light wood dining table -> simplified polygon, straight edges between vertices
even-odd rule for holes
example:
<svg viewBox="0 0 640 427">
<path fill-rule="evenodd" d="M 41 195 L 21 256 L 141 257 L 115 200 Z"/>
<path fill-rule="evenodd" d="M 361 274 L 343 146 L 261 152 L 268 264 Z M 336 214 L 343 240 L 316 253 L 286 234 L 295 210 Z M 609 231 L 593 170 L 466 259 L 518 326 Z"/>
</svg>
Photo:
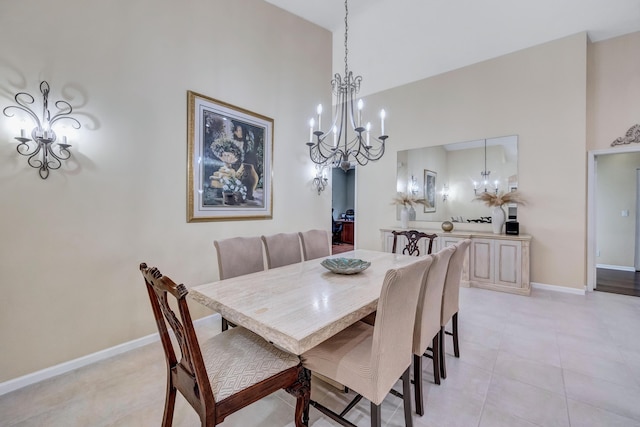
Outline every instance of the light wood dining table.
<svg viewBox="0 0 640 427">
<path fill-rule="evenodd" d="M 371 262 L 371 267 L 357 274 L 345 275 L 332 273 L 321 265 L 322 258 L 302 262 L 233 278 L 192 287 L 189 292 L 192 299 L 216 311 L 232 323 L 243 326 L 289 352 L 299 355 L 310 349 L 376 310 L 378 300 L 386 272 L 390 269 L 402 267 L 418 261 L 418 257 L 366 250 L 355 250 L 330 257 L 356 258 Z"/>
</svg>

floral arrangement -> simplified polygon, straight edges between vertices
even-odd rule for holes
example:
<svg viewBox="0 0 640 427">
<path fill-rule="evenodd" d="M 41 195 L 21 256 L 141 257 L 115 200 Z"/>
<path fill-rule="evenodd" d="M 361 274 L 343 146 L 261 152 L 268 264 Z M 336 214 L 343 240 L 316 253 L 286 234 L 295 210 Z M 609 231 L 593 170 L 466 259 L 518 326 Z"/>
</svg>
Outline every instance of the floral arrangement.
<svg viewBox="0 0 640 427">
<path fill-rule="evenodd" d="M 419 204 L 425 205 L 426 207 L 431 207 L 427 200 L 423 198 L 418 198 L 417 196 L 401 192 L 398 192 L 397 196 L 393 198 L 391 204 L 395 205 L 399 205 L 405 207 L 414 207 Z"/>
<path fill-rule="evenodd" d="M 488 192 L 483 192 L 473 199 L 484 202 L 486 206 L 491 207 L 500 207 L 506 204 L 515 203 L 524 205 L 526 203 L 519 192 L 516 190 L 508 192 L 501 192 L 497 194 Z"/>
<path fill-rule="evenodd" d="M 238 193 L 242 195 L 242 199 L 245 199 L 247 194 L 247 190 L 246 186 L 242 184 L 242 183 L 239 179 L 225 176 L 221 180 L 223 192 Z"/>
</svg>

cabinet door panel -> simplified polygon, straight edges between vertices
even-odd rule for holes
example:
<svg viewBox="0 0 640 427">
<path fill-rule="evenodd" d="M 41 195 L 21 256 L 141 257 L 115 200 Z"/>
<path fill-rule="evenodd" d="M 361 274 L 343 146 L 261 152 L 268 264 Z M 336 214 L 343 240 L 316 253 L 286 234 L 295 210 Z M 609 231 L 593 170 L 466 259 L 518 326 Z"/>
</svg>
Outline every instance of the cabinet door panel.
<svg viewBox="0 0 640 427">
<path fill-rule="evenodd" d="M 472 249 L 470 252 L 470 279 L 487 282 L 492 282 L 494 274 L 493 268 L 494 264 L 494 241 L 487 239 L 474 239 L 472 242 Z"/>
<path fill-rule="evenodd" d="M 496 270 L 496 284 L 498 284 L 515 287 L 521 287 L 521 256 L 522 254 L 520 242 L 497 241 L 496 244 L 496 259 L 497 263 Z"/>
</svg>

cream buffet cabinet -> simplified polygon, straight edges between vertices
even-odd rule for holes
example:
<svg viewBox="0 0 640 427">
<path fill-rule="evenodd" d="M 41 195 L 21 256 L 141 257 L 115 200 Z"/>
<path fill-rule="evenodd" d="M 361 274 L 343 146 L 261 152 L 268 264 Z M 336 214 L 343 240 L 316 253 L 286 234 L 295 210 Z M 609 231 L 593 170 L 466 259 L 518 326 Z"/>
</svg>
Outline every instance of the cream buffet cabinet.
<svg viewBox="0 0 640 427">
<path fill-rule="evenodd" d="M 523 295 L 530 295 L 530 249 L 531 235 L 512 235 L 462 231 L 445 232 L 428 229 L 415 229 L 415 230 L 439 236 L 434 240 L 433 253 L 464 239 L 471 239 L 469 254 L 464 263 L 461 285 L 488 289 Z M 384 251 L 391 252 L 393 245 L 393 230 L 402 231 L 399 229 L 387 228 L 381 230 L 382 247 Z M 418 246 L 422 255 L 427 253 L 427 239 L 421 239 Z M 403 235 L 398 238 L 398 253 L 406 244 L 406 240 Z"/>
</svg>

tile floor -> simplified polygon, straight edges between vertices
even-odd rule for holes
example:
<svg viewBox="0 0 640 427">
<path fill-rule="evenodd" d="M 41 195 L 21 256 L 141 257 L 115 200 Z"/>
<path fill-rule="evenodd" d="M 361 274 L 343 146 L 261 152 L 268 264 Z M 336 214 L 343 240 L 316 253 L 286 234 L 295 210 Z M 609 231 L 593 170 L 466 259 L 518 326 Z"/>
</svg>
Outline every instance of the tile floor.
<svg viewBox="0 0 640 427">
<path fill-rule="evenodd" d="M 447 377 L 439 387 L 429 382 L 426 388 L 426 414 L 422 417 L 414 416 L 415 427 L 586 426 L 640 426 L 640 298 L 596 292 L 583 296 L 535 290 L 529 298 L 484 290 L 461 288 L 461 358 L 456 360 L 451 354 L 451 344 L 448 338 Z M 165 367 L 159 342 L 37 384 L 0 396 L 0 426 L 159 426 L 164 402 Z M 222 425 L 226 427 L 268 426 L 292 426 L 294 399 L 284 392 L 278 392 L 229 417 Z M 312 398 L 332 408 L 341 409 L 352 396 L 314 380 Z M 383 426 L 404 426 L 400 399 L 389 395 L 382 406 Z M 178 396 L 173 426 L 198 426 L 198 419 L 185 400 Z M 368 402 L 361 402 L 347 417 L 358 426 L 369 426 Z M 311 408 L 310 426 L 321 427 L 338 425 Z M 198 328 L 201 337 L 219 331 L 218 321 Z M 424 363 L 426 378 L 431 379 L 431 364 Z"/>
</svg>

